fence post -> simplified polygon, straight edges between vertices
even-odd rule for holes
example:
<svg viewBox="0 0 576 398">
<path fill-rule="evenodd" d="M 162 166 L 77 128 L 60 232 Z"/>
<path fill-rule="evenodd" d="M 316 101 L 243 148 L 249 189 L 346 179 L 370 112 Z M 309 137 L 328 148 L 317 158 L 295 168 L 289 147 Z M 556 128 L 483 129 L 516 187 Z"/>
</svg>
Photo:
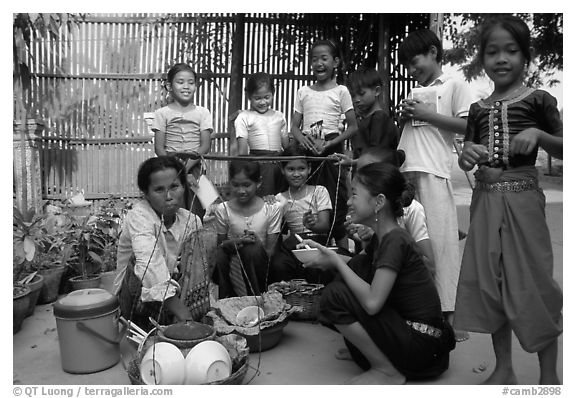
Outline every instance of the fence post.
<svg viewBox="0 0 576 398">
<path fill-rule="evenodd" d="M 383 107 L 387 115 L 390 116 L 390 61 L 390 28 L 389 17 L 386 13 L 379 16 L 378 27 L 378 43 L 380 43 L 378 47 L 378 70 L 383 82 L 383 89 L 380 97 L 382 102 Z"/>
<path fill-rule="evenodd" d="M 24 125 L 23 120 L 14 120 L 13 125 L 13 157 L 14 191 L 15 199 L 17 208 L 22 211 L 26 211 L 29 209 L 41 210 L 42 194 L 41 184 L 40 153 L 39 149 L 41 134 L 45 127 L 42 121 L 37 119 L 27 119 Z"/>
<path fill-rule="evenodd" d="M 237 112 L 242 109 L 242 97 L 243 75 L 242 77 L 243 64 L 242 60 L 244 50 L 245 18 L 244 14 L 238 13 L 235 18 L 234 32 L 232 38 L 232 48 L 231 71 L 229 94 L 228 122 L 229 142 L 228 151 L 230 155 L 237 155 L 237 150 L 235 136 L 234 121 Z"/>
</svg>

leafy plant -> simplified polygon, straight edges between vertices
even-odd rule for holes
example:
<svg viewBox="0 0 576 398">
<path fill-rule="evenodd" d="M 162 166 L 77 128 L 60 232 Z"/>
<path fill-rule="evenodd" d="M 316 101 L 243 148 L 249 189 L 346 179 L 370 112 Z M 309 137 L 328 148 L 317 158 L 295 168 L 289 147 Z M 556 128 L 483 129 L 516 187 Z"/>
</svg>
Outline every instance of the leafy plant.
<svg viewBox="0 0 576 398">
<path fill-rule="evenodd" d="M 27 261 L 32 261 L 36 254 L 38 248 L 43 246 L 43 236 L 42 229 L 44 225 L 44 218 L 41 214 L 37 214 L 33 209 L 26 211 L 23 214 L 15 205 L 13 208 L 13 251 L 14 263 L 19 265 Z"/>
<path fill-rule="evenodd" d="M 61 264 L 61 250 L 63 242 L 60 228 L 63 222 L 62 218 L 55 214 L 51 214 L 36 212 L 32 209 L 27 211 L 21 212 L 15 205 L 13 208 L 13 277 L 16 281 L 24 274 L 36 270 L 52 267 Z"/>
<path fill-rule="evenodd" d="M 77 217 L 69 215 L 58 206 L 44 205 L 45 212 L 36 212 L 32 209 L 22 213 L 17 207 L 13 207 L 13 280 L 18 280 L 26 273 L 68 264 L 76 274 L 86 277 L 91 274 L 116 269 L 116 259 L 117 243 L 121 230 L 121 223 L 126 213 L 131 207 L 131 202 L 124 199 L 112 198 L 103 202 L 96 211 L 85 217 Z"/>
<path fill-rule="evenodd" d="M 132 203 L 126 199 L 120 198 L 110 198 L 102 203 L 95 215 L 99 219 L 98 227 L 102 229 L 105 237 L 105 243 L 100 257 L 102 261 L 102 271 L 114 270 L 116 267 L 117 242 L 121 232 L 122 221 L 127 212 L 131 209 Z"/>
<path fill-rule="evenodd" d="M 100 271 L 101 261 L 99 254 L 103 248 L 104 244 L 104 240 L 101 236 L 101 232 L 95 225 L 95 220 L 93 216 L 77 217 L 67 216 L 68 220 L 64 233 L 64 237 L 65 245 L 63 251 L 63 262 L 69 264 L 70 267 L 74 269 L 75 273 L 86 279 L 89 275 Z"/>
<path fill-rule="evenodd" d="M 97 211 L 86 217 L 79 217 L 67 216 L 68 221 L 64 232 L 65 240 L 63 255 L 63 261 L 69 263 L 74 269 L 77 274 L 85 278 L 91 274 L 115 269 L 117 243 L 121 230 L 121 223 L 124 216 L 130 207 L 130 203 L 122 199 L 109 199 L 100 206 Z"/>
</svg>

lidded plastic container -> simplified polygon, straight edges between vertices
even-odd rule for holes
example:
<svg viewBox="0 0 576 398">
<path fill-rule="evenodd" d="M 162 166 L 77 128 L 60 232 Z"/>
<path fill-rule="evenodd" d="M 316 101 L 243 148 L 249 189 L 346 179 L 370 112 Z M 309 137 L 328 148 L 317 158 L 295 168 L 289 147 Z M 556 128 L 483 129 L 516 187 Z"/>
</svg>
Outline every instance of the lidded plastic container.
<svg viewBox="0 0 576 398">
<path fill-rule="evenodd" d="M 119 342 L 120 338 L 119 319 L 119 302 L 116 296 L 103 289 L 92 288 L 74 291 L 54 303 L 54 315 L 56 319 L 59 342 L 62 369 L 69 373 L 92 373 L 107 369 L 117 364 L 120 359 Z"/>
</svg>

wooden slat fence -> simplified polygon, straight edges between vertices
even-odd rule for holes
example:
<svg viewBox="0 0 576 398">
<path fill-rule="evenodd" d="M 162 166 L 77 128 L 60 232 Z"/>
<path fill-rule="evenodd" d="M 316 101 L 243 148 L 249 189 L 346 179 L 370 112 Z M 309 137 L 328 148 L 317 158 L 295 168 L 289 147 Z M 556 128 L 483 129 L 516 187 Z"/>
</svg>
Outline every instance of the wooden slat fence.
<svg viewBox="0 0 576 398">
<path fill-rule="evenodd" d="M 229 109 L 232 59 L 231 52 L 236 19 L 234 14 L 88 14 L 70 29 L 62 28 L 58 38 L 33 36 L 29 62 L 32 76 L 31 89 L 24 94 L 15 92 L 15 120 L 23 115 L 20 98 L 26 106 L 26 115 L 42 118 L 48 127 L 44 133 L 40 149 L 43 196 L 47 199 L 62 199 L 83 188 L 88 199 L 98 199 L 113 195 L 130 197 L 139 195 L 135 182 L 137 167 L 145 159 L 154 155 L 152 139 L 145 116 L 167 103 L 163 80 L 170 65 L 182 61 L 192 63 L 201 82 L 196 94 L 197 104 L 207 107 L 212 113 L 215 133 L 212 145 L 212 153 L 228 153 L 229 115 L 237 109 Z M 248 103 L 243 92 L 245 76 L 257 71 L 267 71 L 275 77 L 277 85 L 273 106 L 284 113 L 290 124 L 294 100 L 298 88 L 313 81 L 306 51 L 313 37 L 333 37 L 343 33 L 331 21 L 330 14 L 317 14 L 302 21 L 301 14 L 246 14 L 244 20 L 244 47 L 242 63 L 242 90 L 240 103 L 247 107 Z M 406 93 L 410 84 L 403 69 L 397 67 L 397 45 L 408 31 L 428 24 L 428 14 L 398 15 L 387 18 L 390 34 L 390 95 L 393 105 Z M 227 161 L 209 161 L 209 174 L 216 183 L 226 183 Z M 296 38 L 286 33 L 297 25 L 300 33 Z"/>
</svg>

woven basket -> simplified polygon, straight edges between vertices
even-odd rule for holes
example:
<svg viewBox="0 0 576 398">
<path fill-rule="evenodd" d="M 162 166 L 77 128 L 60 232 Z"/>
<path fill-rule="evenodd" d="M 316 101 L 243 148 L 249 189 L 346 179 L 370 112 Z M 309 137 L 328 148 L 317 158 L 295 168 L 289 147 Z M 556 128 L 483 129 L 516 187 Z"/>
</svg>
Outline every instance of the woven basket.
<svg viewBox="0 0 576 398">
<path fill-rule="evenodd" d="M 233 362 L 231 375 L 226 379 L 204 384 L 211 385 L 241 385 L 249 367 L 249 350 L 247 349 L 242 352 L 237 352 L 235 347 L 229 344 L 228 343 L 227 336 L 219 336 L 214 339 L 225 346 L 232 357 L 236 354 L 239 358 Z M 144 385 L 140 375 L 140 364 L 145 351 L 142 344 L 138 349 L 138 354 L 133 357 L 128 363 L 126 370 L 129 378 L 132 385 Z M 247 343 L 244 337 L 235 335 L 234 338 L 243 340 L 244 345 L 247 347 Z M 149 334 L 147 339 L 149 339 L 155 334 L 153 333 Z"/>
<path fill-rule="evenodd" d="M 246 357 L 241 364 L 239 368 L 235 369 L 233 367 L 232 371 L 233 373 L 227 378 L 216 382 L 206 383 L 206 385 L 238 385 L 242 384 L 245 376 L 248 370 L 249 364 L 248 357 Z M 144 384 L 140 377 L 139 365 L 138 361 L 135 359 L 130 362 L 128 373 L 129 378 L 132 385 L 144 385 Z"/>
<path fill-rule="evenodd" d="M 302 312 L 296 312 L 291 315 L 292 319 L 307 321 L 316 321 L 318 316 L 320 296 L 321 296 L 324 285 L 320 284 L 311 284 L 301 280 L 292 280 L 289 282 L 279 282 L 269 285 L 269 290 L 275 290 L 280 292 L 287 303 L 293 306 L 299 306 L 302 308 Z"/>
</svg>

